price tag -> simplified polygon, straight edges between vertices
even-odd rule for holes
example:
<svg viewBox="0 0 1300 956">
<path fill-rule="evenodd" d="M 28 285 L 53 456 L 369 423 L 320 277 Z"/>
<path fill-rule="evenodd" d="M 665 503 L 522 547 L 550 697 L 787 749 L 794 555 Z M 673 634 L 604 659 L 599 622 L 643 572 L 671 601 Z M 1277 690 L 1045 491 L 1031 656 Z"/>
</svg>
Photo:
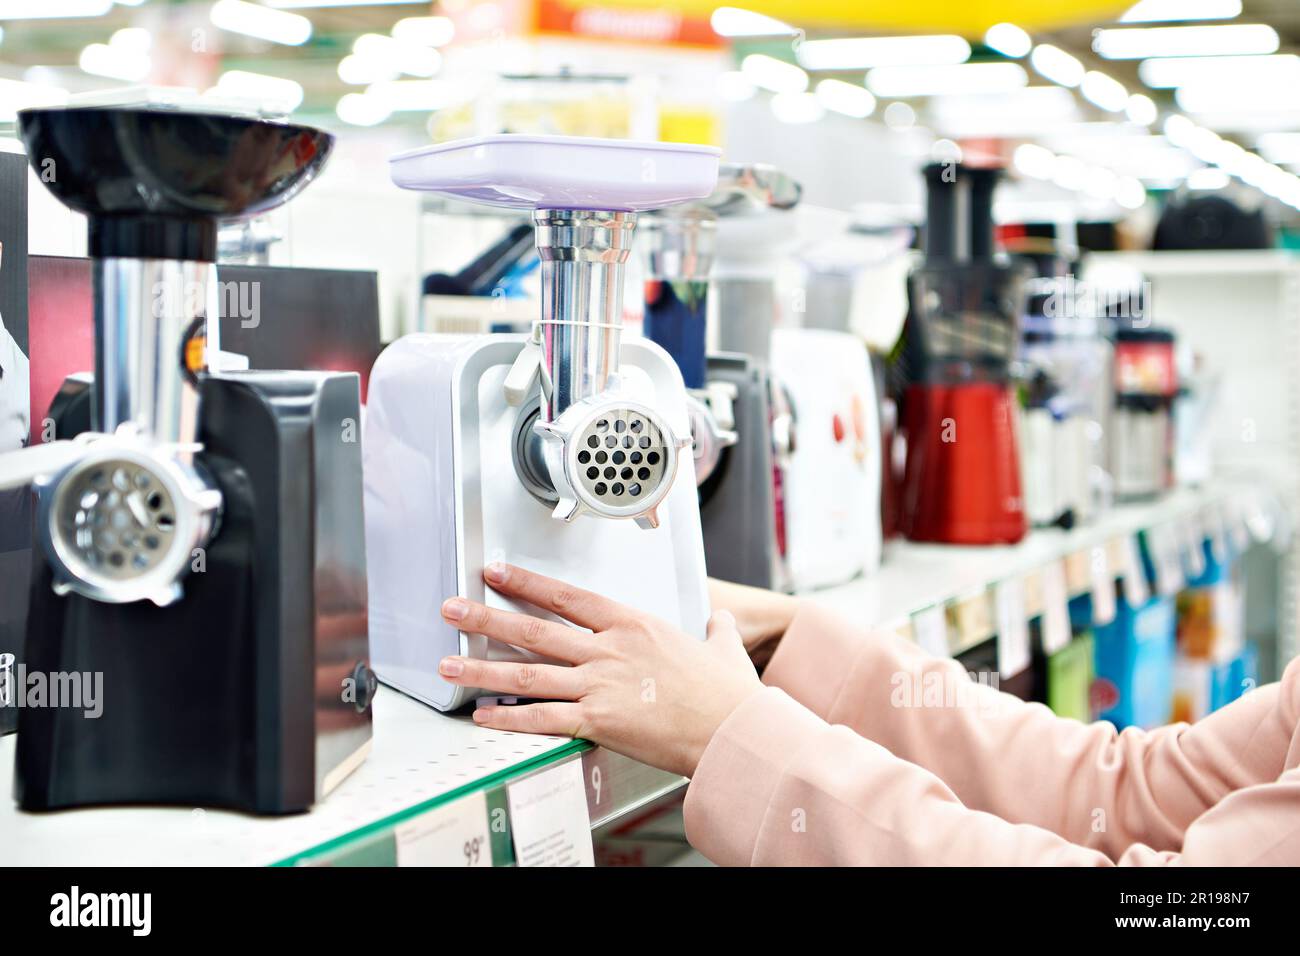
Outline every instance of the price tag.
<svg viewBox="0 0 1300 956">
<path fill-rule="evenodd" d="M 595 866 L 582 764 L 581 760 L 573 759 L 508 785 L 507 792 L 516 862 L 523 867 Z"/>
<path fill-rule="evenodd" d="M 1236 498 L 1225 500 L 1226 517 L 1225 521 L 1231 543 L 1238 554 L 1244 554 L 1249 548 L 1251 544 L 1251 535 L 1246 522 L 1245 514 L 1240 502 Z"/>
<path fill-rule="evenodd" d="M 1156 592 L 1161 595 L 1173 595 L 1183 588 L 1185 582 L 1181 551 L 1178 543 L 1176 527 L 1169 525 L 1148 529 L 1146 533 L 1155 573 Z"/>
<path fill-rule="evenodd" d="M 1065 562 L 1067 592 L 1070 597 L 1087 593 L 1090 586 L 1090 554 L 1087 548 L 1073 553 L 1066 557 Z"/>
<path fill-rule="evenodd" d="M 1216 502 L 1206 506 L 1202 521 L 1210 542 L 1211 553 L 1215 561 L 1222 565 L 1227 563 L 1229 559 L 1228 544 L 1228 535 L 1224 518 L 1224 509 L 1220 503 Z"/>
<path fill-rule="evenodd" d="M 912 618 L 912 631 L 915 642 L 928 653 L 937 657 L 950 657 L 951 653 L 948 642 L 946 617 L 944 606 L 940 603 L 915 613 Z"/>
<path fill-rule="evenodd" d="M 1063 562 L 1055 559 L 1042 567 L 1042 632 L 1044 653 L 1052 654 L 1068 645 L 1072 638 L 1069 618 L 1067 588 Z"/>
<path fill-rule="evenodd" d="M 460 798 L 449 804 L 432 809 L 398 826 L 395 833 L 398 866 L 424 866 L 449 867 L 453 866 L 488 867 L 493 866 L 486 797 L 482 790 Z"/>
<path fill-rule="evenodd" d="M 1025 611 L 1023 580 L 1020 576 L 997 583 L 994 594 L 997 635 L 997 658 L 1000 677 L 1005 679 L 1013 677 L 1026 669 L 1031 664 L 1031 655 L 1028 623 Z"/>
<path fill-rule="evenodd" d="M 1127 535 L 1121 538 L 1121 556 L 1119 564 L 1120 575 L 1122 579 L 1126 603 L 1131 607 L 1139 607 L 1146 604 L 1150 596 L 1146 574 L 1141 559 L 1137 535 Z"/>
<path fill-rule="evenodd" d="M 1089 556 L 1092 614 L 1093 626 L 1109 624 L 1115 618 L 1116 606 L 1116 591 L 1115 587 L 1116 575 L 1111 569 L 1107 546 L 1097 546 L 1090 549 Z"/>
<path fill-rule="evenodd" d="M 1204 547 L 1205 533 L 1199 515 L 1193 513 L 1176 526 L 1181 533 L 1181 548 L 1184 564 L 1188 579 L 1195 580 L 1205 574 L 1206 566 Z"/>
</svg>

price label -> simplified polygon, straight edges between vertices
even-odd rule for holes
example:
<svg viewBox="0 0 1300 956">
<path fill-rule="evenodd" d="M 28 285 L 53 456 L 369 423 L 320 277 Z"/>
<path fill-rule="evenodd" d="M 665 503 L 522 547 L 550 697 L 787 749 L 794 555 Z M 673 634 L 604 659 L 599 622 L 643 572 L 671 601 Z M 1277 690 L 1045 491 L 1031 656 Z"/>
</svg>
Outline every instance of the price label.
<svg viewBox="0 0 1300 956">
<path fill-rule="evenodd" d="M 912 618 L 912 631 L 915 642 L 928 653 L 937 657 L 950 657 L 951 653 L 948 641 L 946 616 L 944 606 L 940 604 L 925 609 L 914 614 Z"/>
<path fill-rule="evenodd" d="M 1116 611 L 1116 591 L 1115 587 L 1116 575 L 1112 573 L 1107 546 L 1097 546 L 1089 549 L 1089 563 L 1092 611 L 1092 619 L 1094 626 L 1109 624 L 1114 618 Z"/>
<path fill-rule="evenodd" d="M 516 861 L 522 867 L 594 866 L 594 856 L 582 760 L 573 759 L 508 785 L 507 792 Z"/>
<path fill-rule="evenodd" d="M 446 805 L 432 809 L 398 826 L 395 832 L 398 866 L 475 867 L 489 867 L 493 866 L 486 797 L 483 791 L 477 791 Z"/>
<path fill-rule="evenodd" d="M 1251 534 L 1247 525 L 1245 513 L 1240 501 L 1234 498 L 1225 500 L 1225 521 L 1231 543 L 1238 554 L 1244 554 L 1249 548 L 1251 544 Z"/>
<path fill-rule="evenodd" d="M 1199 515 L 1193 513 L 1177 526 L 1181 533 L 1181 547 L 1187 578 L 1194 580 L 1199 578 L 1205 573 L 1206 565 L 1204 550 L 1205 533 Z"/>
<path fill-rule="evenodd" d="M 1044 652 L 1048 654 L 1054 653 L 1068 645 L 1072 638 L 1069 616 L 1066 577 L 1063 561 L 1056 560 L 1044 565 L 1042 572 L 1042 631 Z"/>
<path fill-rule="evenodd" d="M 1018 576 L 998 583 L 995 587 L 994 597 L 997 633 L 997 657 L 1000 676 L 1005 679 L 1013 677 L 1026 669 L 1031 664 L 1031 655 L 1028 623 L 1025 611 L 1023 579 Z"/>
<path fill-rule="evenodd" d="M 1161 595 L 1172 595 L 1182 589 L 1185 583 L 1183 564 L 1176 528 L 1171 525 L 1147 529 L 1147 541 L 1154 566 L 1156 591 Z"/>
<path fill-rule="evenodd" d="M 1146 574 L 1141 559 L 1137 535 L 1128 535 L 1118 539 L 1121 543 L 1119 569 L 1123 584 L 1125 599 L 1130 607 L 1139 607 L 1146 604 L 1150 596 Z"/>
<path fill-rule="evenodd" d="M 1215 561 L 1221 564 L 1226 564 L 1229 559 L 1228 544 L 1228 534 L 1224 518 L 1224 510 L 1220 503 L 1214 502 L 1207 506 L 1203 515 L 1202 522 L 1209 540 L 1211 553 Z"/>
</svg>

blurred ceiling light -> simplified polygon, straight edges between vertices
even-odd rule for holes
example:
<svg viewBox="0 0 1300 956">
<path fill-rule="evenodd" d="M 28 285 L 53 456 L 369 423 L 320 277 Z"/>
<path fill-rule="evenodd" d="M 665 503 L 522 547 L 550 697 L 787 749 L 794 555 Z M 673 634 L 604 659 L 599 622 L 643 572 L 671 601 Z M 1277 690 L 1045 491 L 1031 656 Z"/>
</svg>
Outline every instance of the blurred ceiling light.
<svg viewBox="0 0 1300 956">
<path fill-rule="evenodd" d="M 152 35 L 148 29 L 138 28 L 123 28 L 114 32 L 110 38 L 109 45 L 117 49 L 133 51 L 139 53 L 146 53 L 152 48 Z"/>
<path fill-rule="evenodd" d="M 1069 123 L 1079 117 L 1079 108 L 1071 91 L 1055 86 L 1025 88 L 996 96 L 955 94 L 932 98 L 926 105 L 933 124 L 948 136 L 964 137 L 969 136 L 980 137 L 995 136 L 1038 139 L 1045 129 Z"/>
<path fill-rule="evenodd" d="M 1206 82 L 1179 87 L 1175 94 L 1175 100 L 1181 110 L 1190 113 L 1206 113 L 1220 111 L 1256 112 L 1291 109 L 1296 106 L 1296 91 L 1290 86 L 1261 85 L 1253 82 L 1231 83 Z"/>
<path fill-rule="evenodd" d="M 1194 171 L 1188 175 L 1186 182 L 1189 189 L 1198 190 L 1215 190 L 1223 188 L 1229 185 L 1230 181 L 1229 175 L 1221 169 L 1213 167 L 1206 167 Z"/>
<path fill-rule="evenodd" d="M 272 111 L 292 112 L 302 103 L 304 94 L 303 87 L 293 80 L 276 76 L 232 69 L 222 74 L 212 92 L 222 96 L 254 101 Z"/>
<path fill-rule="evenodd" d="M 1241 0 L 1140 0 L 1120 17 L 1120 23 L 1233 19 L 1242 12 Z"/>
<path fill-rule="evenodd" d="M 429 0 L 267 0 L 267 6 L 279 8 L 322 8 L 348 6 L 405 5 L 413 5 L 418 3 L 427 4 Z"/>
<path fill-rule="evenodd" d="M 151 61 L 147 52 L 142 52 L 122 46 L 98 43 L 86 45 L 81 52 L 78 62 L 80 69 L 86 73 L 131 83 L 141 82 L 147 77 L 151 69 Z"/>
<path fill-rule="evenodd" d="M 365 96 L 376 98 L 380 105 L 392 112 L 405 111 L 432 111 L 444 108 L 456 102 L 453 88 L 447 82 L 438 80 L 393 80 L 377 82 L 368 87 Z"/>
<path fill-rule="evenodd" d="M 1031 51 L 1030 63 L 1034 70 L 1047 79 L 1066 87 L 1077 87 L 1083 80 L 1086 71 L 1083 65 L 1077 58 L 1056 46 L 1048 44 L 1040 44 Z"/>
<path fill-rule="evenodd" d="M 1122 177 L 1116 182 L 1114 198 L 1116 202 L 1123 207 L 1129 209 L 1137 209 L 1144 205 L 1146 198 L 1146 191 L 1141 181 L 1134 177 Z"/>
<path fill-rule="evenodd" d="M 710 24 L 716 35 L 728 37 L 798 36 L 801 31 L 780 20 L 742 8 L 734 7 L 718 7 L 711 15 Z"/>
<path fill-rule="evenodd" d="M 717 82 L 718 95 L 724 100 L 730 102 L 741 102 L 752 98 L 757 93 L 757 87 L 741 71 L 726 71 L 719 75 Z"/>
<path fill-rule="evenodd" d="M 1069 156 L 1058 156 L 1053 164 L 1052 182 L 1064 189 L 1073 191 L 1081 189 L 1085 186 L 1088 166 L 1076 157 Z"/>
<path fill-rule="evenodd" d="M 1133 94 L 1128 97 L 1125 109 L 1127 118 L 1134 123 L 1147 126 L 1153 125 L 1158 120 L 1158 109 L 1154 101 L 1149 97 L 1143 94 Z"/>
<path fill-rule="evenodd" d="M 434 76 L 441 67 L 441 54 L 431 47 L 406 42 L 389 36 L 369 32 L 355 39 L 352 50 L 354 55 L 373 62 L 390 64 L 394 69 L 412 76 L 427 78 Z"/>
<path fill-rule="evenodd" d="M 1013 154 L 1012 161 L 1014 168 L 1023 175 L 1033 179 L 1047 180 L 1053 177 L 1057 156 L 1051 151 L 1034 143 L 1026 143 L 1017 147 Z"/>
<path fill-rule="evenodd" d="M 286 45 L 295 46 L 305 43 L 312 34 L 312 22 L 305 17 L 241 0 L 219 0 L 213 6 L 209 15 L 210 21 L 218 28 Z"/>
<path fill-rule="evenodd" d="M 774 93 L 800 93 L 806 91 L 809 83 L 807 74 L 798 66 L 765 54 L 752 54 L 745 57 L 741 64 L 741 71 L 745 77 L 758 87 Z"/>
<path fill-rule="evenodd" d="M 1109 112 L 1123 112 L 1128 104 L 1129 94 L 1123 84 L 1109 76 L 1098 71 L 1087 71 L 1081 83 L 1080 90 L 1084 98 L 1100 108 Z"/>
<path fill-rule="evenodd" d="M 1085 173 L 1083 188 L 1088 195 L 1098 199 L 1110 198 L 1113 194 L 1118 178 L 1117 174 L 1111 170 L 1100 166 L 1089 166 Z"/>
<path fill-rule="evenodd" d="M 363 86 L 380 81 L 397 79 L 401 72 L 388 62 L 364 58 L 353 53 L 341 59 L 337 69 L 338 76 L 345 84 Z"/>
<path fill-rule="evenodd" d="M 455 32 L 454 22 L 450 18 L 443 16 L 431 16 L 429 17 L 410 17 L 399 20 L 393 27 L 391 32 L 393 37 L 404 42 L 433 47 L 439 47 L 447 44 L 454 38 Z"/>
<path fill-rule="evenodd" d="M 822 119 L 826 110 L 815 94 L 804 92 L 777 93 L 772 97 L 770 106 L 773 114 L 779 121 L 791 124 L 807 124 Z"/>
<path fill-rule="evenodd" d="M 865 118 L 871 115 L 876 105 L 875 97 L 866 89 L 858 85 L 835 79 L 824 79 L 817 84 L 815 94 L 825 108 L 854 118 Z"/>
<path fill-rule="evenodd" d="M 18 111 L 25 108 L 63 106 L 68 100 L 68 90 L 59 87 L 4 78 L 0 78 L 0 121 L 14 122 Z"/>
<path fill-rule="evenodd" d="M 1094 36 L 1093 50 L 1105 59 L 1139 59 L 1149 57 L 1220 56 L 1229 55 L 1268 54 L 1276 52 L 1279 46 L 1279 36 L 1272 27 L 1262 24 L 1230 24 L 1226 25 L 1115 29 L 1100 29 Z"/>
<path fill-rule="evenodd" d="M 962 37 L 953 35 L 847 38 L 805 41 L 795 51 L 800 64 L 810 70 L 841 70 L 864 69 L 880 66 L 925 65 L 947 65 L 963 63 L 968 60 L 971 52 L 970 44 Z"/>
<path fill-rule="evenodd" d="M 108 13 L 113 5 L 113 0 L 0 0 L 0 20 L 72 18 L 86 18 L 102 16 Z"/>
<path fill-rule="evenodd" d="M 1221 56 L 1158 58 L 1144 60 L 1139 66 L 1139 77 L 1146 86 L 1154 88 L 1172 88 L 1199 82 L 1247 82 L 1276 83 L 1287 82 L 1300 83 L 1300 56 L 1292 54 L 1249 56 Z"/>
<path fill-rule="evenodd" d="M 1300 162 L 1300 132 L 1275 132 L 1260 135 L 1256 141 L 1256 147 L 1261 155 L 1269 161 L 1275 163 L 1290 164 Z"/>
<path fill-rule="evenodd" d="M 984 42 L 986 46 L 1008 57 L 1017 58 L 1026 56 L 1032 48 L 1032 39 L 1028 33 L 1016 25 L 1009 23 L 998 23 L 989 28 L 984 35 Z"/>
<path fill-rule="evenodd" d="M 867 86 L 876 96 L 897 98 L 951 94 L 981 94 L 1010 92 L 1028 86 L 1028 77 L 1024 69 L 1016 63 L 998 62 L 929 67 L 901 66 L 879 67 L 871 70 L 867 75 Z"/>
<path fill-rule="evenodd" d="M 916 114 L 914 109 L 905 102 L 895 102 L 888 105 L 884 111 L 883 118 L 888 127 L 895 130 L 904 130 L 912 128 L 916 122 Z"/>
<path fill-rule="evenodd" d="M 349 93 L 341 97 L 336 107 L 336 112 L 340 120 L 351 125 L 362 126 L 373 126 L 391 117 L 391 111 L 378 99 L 358 93 Z"/>
</svg>

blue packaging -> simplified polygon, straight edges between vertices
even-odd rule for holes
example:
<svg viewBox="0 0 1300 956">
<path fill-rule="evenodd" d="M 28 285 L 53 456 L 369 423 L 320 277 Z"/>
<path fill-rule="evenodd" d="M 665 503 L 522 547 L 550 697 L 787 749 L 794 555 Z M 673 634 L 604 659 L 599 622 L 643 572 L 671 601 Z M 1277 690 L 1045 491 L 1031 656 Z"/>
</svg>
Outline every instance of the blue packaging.
<svg viewBox="0 0 1300 956">
<path fill-rule="evenodd" d="M 1150 728 L 1171 721 L 1174 695 L 1173 673 L 1176 645 L 1176 622 L 1175 603 L 1172 597 L 1152 597 L 1144 604 L 1134 608 L 1121 596 L 1117 599 L 1115 620 L 1094 630 L 1095 648 L 1096 698 L 1100 705 L 1100 719 L 1109 720 L 1121 729 L 1130 726 Z"/>
</svg>

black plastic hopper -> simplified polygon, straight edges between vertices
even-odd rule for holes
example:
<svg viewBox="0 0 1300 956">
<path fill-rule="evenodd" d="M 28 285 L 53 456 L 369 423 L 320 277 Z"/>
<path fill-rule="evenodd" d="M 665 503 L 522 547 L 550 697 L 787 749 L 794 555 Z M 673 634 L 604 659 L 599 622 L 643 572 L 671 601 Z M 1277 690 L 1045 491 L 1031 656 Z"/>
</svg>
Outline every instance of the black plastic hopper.
<svg viewBox="0 0 1300 956">
<path fill-rule="evenodd" d="M 259 214 L 286 202 L 320 172 L 332 148 L 334 136 L 310 127 L 228 115 L 145 108 L 77 107 L 20 111 L 20 133 L 35 172 L 62 203 L 89 216 L 89 254 L 94 257 L 160 258 L 215 262 L 218 222 Z"/>
</svg>

